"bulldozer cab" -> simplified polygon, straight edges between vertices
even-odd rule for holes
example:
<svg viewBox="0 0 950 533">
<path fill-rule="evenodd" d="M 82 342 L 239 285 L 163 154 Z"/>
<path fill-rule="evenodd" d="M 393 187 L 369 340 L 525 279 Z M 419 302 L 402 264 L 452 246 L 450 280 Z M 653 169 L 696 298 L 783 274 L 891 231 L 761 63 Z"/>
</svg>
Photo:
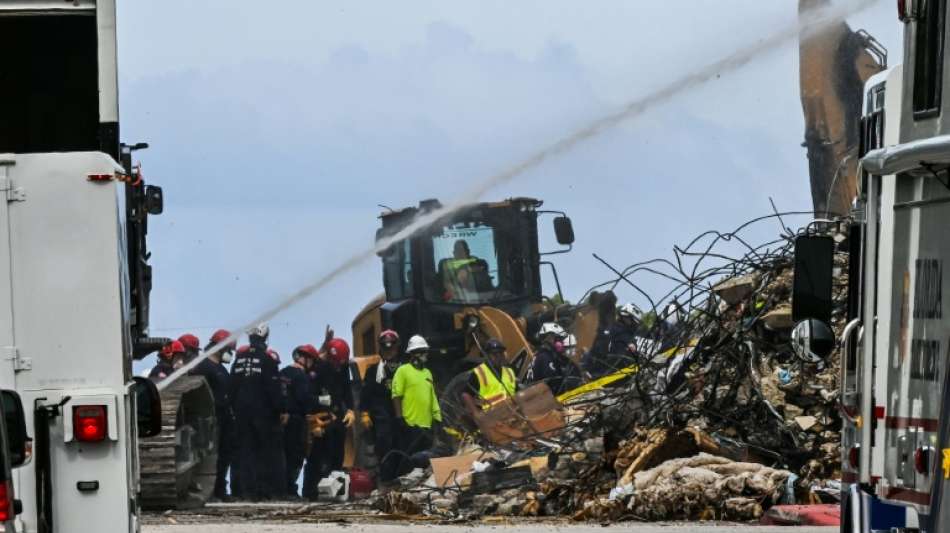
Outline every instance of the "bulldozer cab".
<svg viewBox="0 0 950 533">
<path fill-rule="evenodd" d="M 508 329 L 518 328 L 523 338 L 526 328 L 524 322 L 517 323 L 518 319 L 527 315 L 543 300 L 540 268 L 542 263 L 538 242 L 538 218 L 547 211 L 539 211 L 542 201 L 530 198 L 514 198 L 503 201 L 472 204 L 441 219 L 381 252 L 385 295 L 368 306 L 354 322 L 354 342 L 356 355 L 377 354 L 376 337 L 382 329 L 392 328 L 399 332 L 404 344 L 412 334 L 422 334 L 433 348 L 430 366 L 435 374 L 452 375 L 475 362 L 459 363 L 472 349 L 468 335 L 487 310 L 503 318 Z M 396 234 L 419 217 L 440 208 L 438 200 L 427 200 L 414 207 L 386 212 L 380 216 L 382 224 L 377 233 L 377 241 Z M 562 213 L 555 223 L 559 243 L 568 244 L 573 241 L 573 231 L 567 218 Z"/>
</svg>

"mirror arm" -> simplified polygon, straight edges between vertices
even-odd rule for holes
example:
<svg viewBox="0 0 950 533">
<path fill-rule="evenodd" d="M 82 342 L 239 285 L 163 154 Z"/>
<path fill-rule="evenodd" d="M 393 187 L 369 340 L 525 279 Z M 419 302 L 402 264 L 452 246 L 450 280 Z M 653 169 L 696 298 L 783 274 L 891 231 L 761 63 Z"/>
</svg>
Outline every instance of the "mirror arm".
<svg viewBox="0 0 950 533">
<path fill-rule="evenodd" d="M 563 249 L 550 252 L 547 252 L 539 253 L 539 256 L 556 255 L 561 254 L 568 253 L 573 250 L 573 245 L 571 244 L 572 245 L 567 245 L 567 247 Z"/>
<path fill-rule="evenodd" d="M 539 265 L 546 265 L 550 266 L 552 272 L 554 277 L 555 283 L 557 287 L 558 293 L 562 301 L 564 301 L 564 294 L 562 290 L 557 271 L 555 265 L 551 262 L 547 261 L 539 262 Z"/>
</svg>

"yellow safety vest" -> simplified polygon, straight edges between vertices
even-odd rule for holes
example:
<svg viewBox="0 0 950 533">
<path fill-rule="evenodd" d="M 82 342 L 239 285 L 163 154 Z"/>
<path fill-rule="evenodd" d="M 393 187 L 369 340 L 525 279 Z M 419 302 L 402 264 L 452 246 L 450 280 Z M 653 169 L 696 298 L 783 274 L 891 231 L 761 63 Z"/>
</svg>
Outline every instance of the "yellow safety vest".
<svg viewBox="0 0 950 533">
<path fill-rule="evenodd" d="M 486 363 L 484 363 L 474 369 L 479 385 L 479 395 L 484 402 L 483 409 L 488 409 L 492 406 L 510 397 L 514 396 L 516 389 L 516 378 L 512 369 L 508 367 L 503 367 L 501 381 Z"/>
</svg>

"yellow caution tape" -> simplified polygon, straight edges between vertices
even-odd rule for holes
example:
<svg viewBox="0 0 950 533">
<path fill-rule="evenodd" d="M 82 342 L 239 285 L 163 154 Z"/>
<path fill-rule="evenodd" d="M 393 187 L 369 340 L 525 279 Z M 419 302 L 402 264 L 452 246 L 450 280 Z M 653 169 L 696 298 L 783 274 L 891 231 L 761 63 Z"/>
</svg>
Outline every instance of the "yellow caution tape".
<svg viewBox="0 0 950 533">
<path fill-rule="evenodd" d="M 625 378 L 638 372 L 639 368 L 637 364 L 622 369 L 614 373 L 606 375 L 598 379 L 576 388 L 561 394 L 556 399 L 563 404 L 565 402 L 592 391 L 597 390 Z"/>
<path fill-rule="evenodd" d="M 944 475 L 944 479 L 950 479 L 950 449 L 943 449 L 942 452 L 943 456 L 943 460 L 942 465 Z"/>
</svg>

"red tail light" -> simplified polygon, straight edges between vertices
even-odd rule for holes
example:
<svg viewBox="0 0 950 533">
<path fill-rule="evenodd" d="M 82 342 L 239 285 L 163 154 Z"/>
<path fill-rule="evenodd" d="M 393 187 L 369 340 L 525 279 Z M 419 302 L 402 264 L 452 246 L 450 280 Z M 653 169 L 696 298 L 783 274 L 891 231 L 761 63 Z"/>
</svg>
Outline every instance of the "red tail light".
<svg viewBox="0 0 950 533">
<path fill-rule="evenodd" d="M 854 469 L 858 469 L 860 460 L 860 447 L 856 446 L 850 449 L 848 453 L 848 461 L 850 466 Z"/>
<path fill-rule="evenodd" d="M 106 406 L 98 405 L 96 406 L 74 406 L 73 411 L 73 424 L 74 436 L 77 441 L 84 442 L 99 442 L 105 440 L 108 432 L 107 423 L 107 413 Z"/>
<path fill-rule="evenodd" d="M 8 485 L 8 482 L 0 482 L 0 522 L 5 522 L 13 518 L 13 506 L 10 497 L 10 493 Z"/>
<path fill-rule="evenodd" d="M 907 20 L 907 0 L 897 0 L 897 5 L 899 20 L 903 22 Z"/>
</svg>

